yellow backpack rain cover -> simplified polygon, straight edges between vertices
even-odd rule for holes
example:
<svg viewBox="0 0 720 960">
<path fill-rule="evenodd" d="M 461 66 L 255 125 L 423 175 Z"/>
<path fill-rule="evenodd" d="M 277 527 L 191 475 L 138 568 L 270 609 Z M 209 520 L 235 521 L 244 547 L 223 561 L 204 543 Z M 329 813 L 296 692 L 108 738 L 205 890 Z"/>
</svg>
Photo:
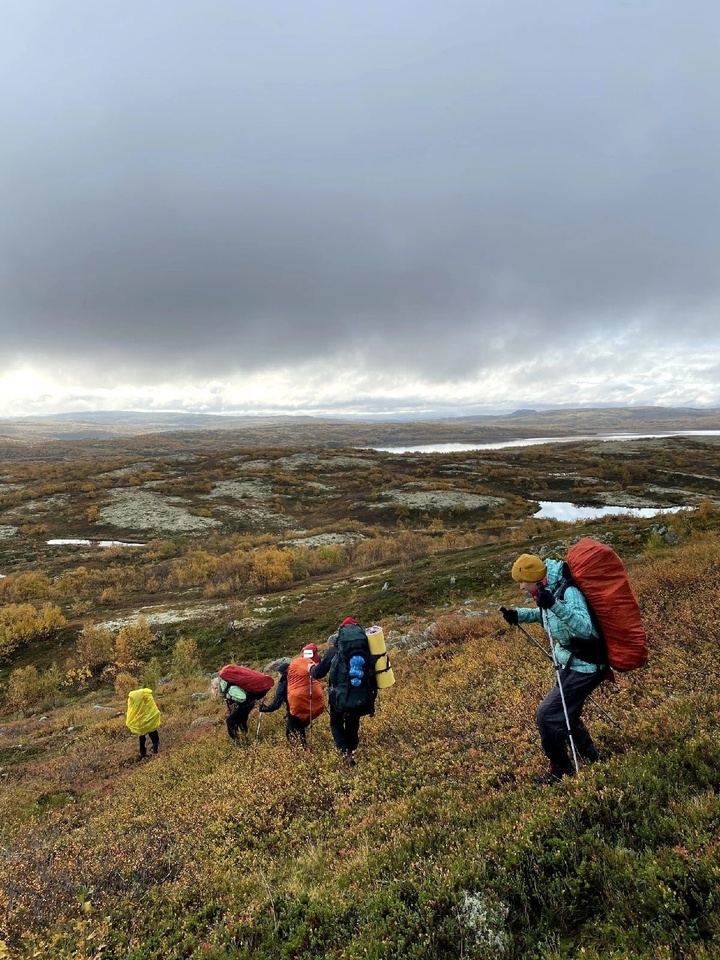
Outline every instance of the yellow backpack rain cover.
<svg viewBox="0 0 720 960">
<path fill-rule="evenodd" d="M 146 687 L 129 692 L 126 725 L 132 733 L 138 736 L 149 733 L 157 729 L 161 723 L 160 713 L 152 695 L 152 690 Z"/>
</svg>

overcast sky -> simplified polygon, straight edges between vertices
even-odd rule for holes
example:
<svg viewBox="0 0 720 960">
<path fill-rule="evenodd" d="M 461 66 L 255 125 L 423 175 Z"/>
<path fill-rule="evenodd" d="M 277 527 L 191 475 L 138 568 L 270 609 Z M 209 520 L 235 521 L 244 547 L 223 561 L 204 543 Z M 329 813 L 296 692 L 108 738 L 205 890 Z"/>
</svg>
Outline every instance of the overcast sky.
<svg viewBox="0 0 720 960">
<path fill-rule="evenodd" d="M 255 412 L 476 412 L 552 403 L 609 403 L 720 406 L 720 4 L 715 0 L 365 0 L 358 4 L 336 0 L 3 0 L 0 41 L 0 415 L 117 408 Z"/>
</svg>

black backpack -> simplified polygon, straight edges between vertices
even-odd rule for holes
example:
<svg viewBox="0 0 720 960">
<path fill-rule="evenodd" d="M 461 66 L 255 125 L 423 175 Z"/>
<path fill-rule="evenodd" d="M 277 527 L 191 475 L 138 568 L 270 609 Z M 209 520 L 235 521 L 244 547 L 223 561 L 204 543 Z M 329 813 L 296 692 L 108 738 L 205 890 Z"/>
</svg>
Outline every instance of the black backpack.
<svg viewBox="0 0 720 960">
<path fill-rule="evenodd" d="M 373 715 L 377 693 L 377 685 L 375 675 L 375 663 L 377 658 L 370 652 L 367 636 L 360 626 L 351 624 L 340 628 L 337 641 L 337 653 L 333 660 L 329 673 L 330 689 L 330 705 L 335 712 L 356 711 L 361 715 Z"/>
</svg>

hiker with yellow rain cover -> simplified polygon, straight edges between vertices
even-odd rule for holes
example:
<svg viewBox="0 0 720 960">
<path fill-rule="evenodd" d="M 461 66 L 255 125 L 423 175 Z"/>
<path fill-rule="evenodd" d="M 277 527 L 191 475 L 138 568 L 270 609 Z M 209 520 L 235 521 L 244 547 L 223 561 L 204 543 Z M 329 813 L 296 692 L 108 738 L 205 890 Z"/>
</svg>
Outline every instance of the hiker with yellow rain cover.
<svg viewBox="0 0 720 960">
<path fill-rule="evenodd" d="M 146 742 L 146 735 L 150 737 L 152 753 L 155 757 L 158 753 L 159 747 L 159 739 L 158 728 L 161 722 L 160 710 L 154 700 L 151 688 L 141 688 L 129 692 L 128 699 L 126 725 L 132 733 L 139 737 L 139 761 L 147 757 Z"/>
</svg>

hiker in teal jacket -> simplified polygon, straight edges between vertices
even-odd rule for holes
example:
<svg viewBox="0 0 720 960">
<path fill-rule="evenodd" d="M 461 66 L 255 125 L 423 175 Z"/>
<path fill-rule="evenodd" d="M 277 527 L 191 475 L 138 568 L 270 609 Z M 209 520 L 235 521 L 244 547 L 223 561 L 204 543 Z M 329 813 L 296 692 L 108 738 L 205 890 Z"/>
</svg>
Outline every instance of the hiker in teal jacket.
<svg viewBox="0 0 720 960">
<path fill-rule="evenodd" d="M 512 577 L 537 604 L 535 608 L 499 609 L 507 622 L 516 625 L 523 623 L 541 623 L 549 632 L 554 642 L 555 657 L 560 667 L 560 678 L 574 743 L 579 756 L 589 762 L 598 760 L 598 752 L 581 718 L 582 709 L 589 695 L 604 680 L 607 664 L 604 644 L 594 627 L 585 597 L 576 586 L 566 584 L 568 572 L 562 561 L 549 560 L 545 563 L 538 556 L 523 554 L 512 567 Z M 538 708 L 536 716 L 543 749 L 551 764 L 550 773 L 536 778 L 541 783 L 555 782 L 574 771 L 567 749 L 568 733 L 560 690 L 557 683 Z"/>
</svg>

